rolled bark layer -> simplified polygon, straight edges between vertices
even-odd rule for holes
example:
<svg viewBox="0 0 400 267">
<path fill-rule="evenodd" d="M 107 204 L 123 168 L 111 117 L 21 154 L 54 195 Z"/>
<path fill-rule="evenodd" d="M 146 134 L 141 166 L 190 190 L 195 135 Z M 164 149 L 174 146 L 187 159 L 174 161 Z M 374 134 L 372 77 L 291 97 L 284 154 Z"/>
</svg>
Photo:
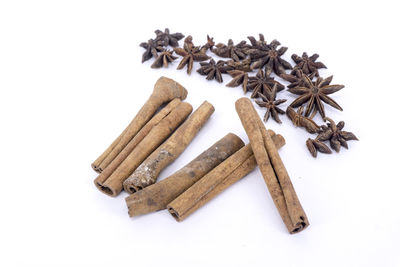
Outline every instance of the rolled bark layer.
<svg viewBox="0 0 400 267">
<path fill-rule="evenodd" d="M 298 199 L 288 174 L 278 153 L 276 148 L 273 144 L 272 140 L 268 134 L 265 134 L 265 129 L 254 107 L 248 98 L 242 98 L 236 101 L 236 109 L 245 130 L 249 138 L 250 142 L 255 158 L 263 176 L 273 200 L 290 234 L 299 232 L 306 228 L 309 224 L 307 217 Z"/>
<path fill-rule="evenodd" d="M 160 172 L 171 163 L 182 153 L 209 118 L 214 111 L 214 107 L 209 102 L 205 101 L 174 133 L 141 164 L 124 183 L 124 189 L 129 193 L 133 193 L 155 183 Z"/>
<path fill-rule="evenodd" d="M 100 174 L 94 181 L 99 190 L 108 195 L 115 196 L 119 194 L 123 187 L 123 182 L 143 161 L 147 157 L 183 122 L 192 111 L 192 105 L 182 102 L 175 108 L 156 125 L 151 130 L 113 172 L 107 170 Z"/>
<path fill-rule="evenodd" d="M 244 146 L 243 141 L 237 136 L 235 134 L 229 133 L 198 156 L 182 168 L 170 176 L 131 195 L 126 198 L 126 203 L 128 208 L 128 212 L 131 217 L 160 210 L 165 209 L 168 204 L 215 167 L 231 155 Z"/>
<path fill-rule="evenodd" d="M 227 159 L 203 177 L 178 197 L 167 205 L 169 213 L 178 221 L 181 221 L 212 199 L 217 195 L 252 171 L 257 165 L 250 144 L 248 144 Z M 273 135 L 274 144 L 278 148 L 282 147 L 285 143 L 284 138 L 280 135 Z"/>
<path fill-rule="evenodd" d="M 130 141 L 152 117 L 161 105 L 170 101 L 175 98 L 185 99 L 187 95 L 186 89 L 178 83 L 171 79 L 164 77 L 158 79 L 155 85 L 152 93 L 150 97 L 124 131 L 92 164 L 92 167 L 95 171 L 100 172 L 105 169 L 108 165 L 124 148 Z"/>
</svg>

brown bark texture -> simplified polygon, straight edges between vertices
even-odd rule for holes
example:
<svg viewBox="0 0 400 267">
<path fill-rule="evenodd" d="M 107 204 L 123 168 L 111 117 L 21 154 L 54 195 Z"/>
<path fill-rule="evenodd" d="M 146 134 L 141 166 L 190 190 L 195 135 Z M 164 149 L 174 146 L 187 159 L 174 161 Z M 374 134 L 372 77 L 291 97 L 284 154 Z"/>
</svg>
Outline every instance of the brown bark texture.
<svg viewBox="0 0 400 267">
<path fill-rule="evenodd" d="M 175 160 L 185 149 L 214 112 L 214 107 L 209 102 L 205 101 L 200 106 L 170 137 L 147 158 L 143 162 L 124 182 L 124 189 L 129 193 L 133 193 L 155 183 L 161 171 Z"/>
<path fill-rule="evenodd" d="M 228 158 L 203 177 L 173 201 L 167 205 L 168 210 L 177 221 L 181 221 L 212 199 L 217 195 L 252 171 L 257 165 L 250 144 L 249 144 L 244 147 Z M 282 147 L 285 143 L 284 138 L 280 135 L 276 135 L 271 131 L 267 134 L 271 135 L 275 146 L 278 148 Z"/>
<path fill-rule="evenodd" d="M 160 77 L 157 81 L 154 87 L 152 94 L 127 127 L 119 137 L 95 160 L 91 165 L 94 170 L 101 173 L 123 149 L 140 130 L 153 116 L 157 110 L 164 104 L 176 98 L 185 99 L 187 95 L 186 89 L 178 83 L 171 79 L 164 77 Z"/>
<path fill-rule="evenodd" d="M 192 106 L 186 102 L 181 102 L 156 125 L 149 132 L 136 146 L 114 171 L 108 171 L 107 169 L 98 176 L 94 181 L 99 190 L 108 195 L 115 196 L 119 194 L 123 188 L 123 181 L 132 174 L 135 169 L 169 136 L 173 133 L 176 128 L 188 117 L 192 110 Z"/>
<path fill-rule="evenodd" d="M 306 228 L 309 224 L 307 217 L 301 205 L 290 179 L 286 169 L 272 140 L 268 134 L 265 134 L 265 128 L 252 104 L 248 98 L 242 98 L 236 101 L 236 110 L 239 116 L 243 126 L 249 138 L 250 142 L 255 158 L 266 183 L 272 198 L 290 234 L 299 232 Z"/>
<path fill-rule="evenodd" d="M 164 209 L 165 209 L 168 204 L 196 182 L 215 167 L 226 159 L 242 147 L 244 146 L 243 141 L 237 136 L 235 134 L 229 133 L 195 158 L 185 166 L 168 177 L 131 195 L 126 198 L 126 203 L 128 208 L 128 212 L 131 217 L 149 213 Z"/>
</svg>

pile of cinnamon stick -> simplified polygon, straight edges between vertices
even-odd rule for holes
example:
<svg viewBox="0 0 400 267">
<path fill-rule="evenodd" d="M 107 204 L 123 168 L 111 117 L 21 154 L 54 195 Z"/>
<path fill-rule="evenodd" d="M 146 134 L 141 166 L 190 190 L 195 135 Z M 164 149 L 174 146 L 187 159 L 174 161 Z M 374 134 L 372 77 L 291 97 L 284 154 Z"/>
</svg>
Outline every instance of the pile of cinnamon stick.
<svg viewBox="0 0 400 267">
<path fill-rule="evenodd" d="M 177 82 L 162 76 L 156 83 L 152 94 L 125 130 L 91 165 L 99 174 L 94 183 L 100 191 L 110 196 L 117 196 L 123 189 L 130 194 L 125 200 L 131 217 L 165 209 L 179 222 L 184 219 L 228 187 L 248 174 L 258 165 L 275 204 L 290 234 L 295 233 L 307 227 L 309 223 L 295 192 L 287 172 L 277 151 L 285 144 L 284 138 L 270 130 L 266 130 L 249 99 L 241 98 L 236 103 L 237 112 L 250 141 L 247 145 L 235 134 L 229 133 L 172 175 L 156 183 L 158 177 L 164 168 L 175 160 L 186 148 L 214 112 L 214 107 L 206 101 L 192 114 L 192 105 L 183 101 L 187 95 L 187 90 Z"/>
</svg>

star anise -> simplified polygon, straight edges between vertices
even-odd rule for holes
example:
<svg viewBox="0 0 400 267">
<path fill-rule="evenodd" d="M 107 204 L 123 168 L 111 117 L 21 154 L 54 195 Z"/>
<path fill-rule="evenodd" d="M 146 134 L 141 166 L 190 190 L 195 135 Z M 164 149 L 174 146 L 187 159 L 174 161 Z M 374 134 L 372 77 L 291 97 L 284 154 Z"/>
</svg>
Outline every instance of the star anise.
<svg viewBox="0 0 400 267">
<path fill-rule="evenodd" d="M 249 82 L 247 87 L 249 91 L 250 90 L 253 91 L 251 97 L 252 98 L 253 98 L 257 97 L 259 92 L 265 95 L 267 91 L 271 91 L 271 88 L 275 85 L 277 85 L 277 90 L 280 91 L 284 89 L 284 86 L 278 82 L 273 79 L 275 78 L 270 77 L 271 73 L 271 72 L 270 68 L 267 72 L 265 72 L 261 69 L 259 69 L 258 73 L 253 77 L 249 77 Z"/>
<path fill-rule="evenodd" d="M 193 67 L 194 60 L 195 61 L 204 61 L 210 58 L 205 53 L 201 51 L 200 52 L 200 48 L 195 46 L 194 45 L 192 41 L 192 36 L 189 35 L 189 36 L 185 38 L 184 44 L 184 48 L 174 48 L 175 53 L 183 57 L 183 58 L 177 68 L 178 69 L 183 69 L 187 64 L 187 73 L 190 74 Z"/>
<path fill-rule="evenodd" d="M 328 95 L 336 92 L 340 90 L 345 87 L 342 85 L 329 85 L 332 80 L 333 76 L 324 79 L 320 77 L 315 81 L 313 82 L 307 75 L 303 75 L 302 79 L 305 85 L 288 89 L 288 91 L 292 93 L 300 96 L 289 105 L 294 108 L 298 107 L 304 104 L 304 103 L 308 103 L 305 112 L 304 116 L 308 117 L 314 109 L 315 111 L 320 113 L 323 118 L 325 117 L 324 107 L 322 102 L 325 102 L 333 107 L 342 111 L 343 109 L 331 98 Z"/>
<path fill-rule="evenodd" d="M 178 41 L 182 39 L 185 36 L 181 33 L 176 33 L 170 34 L 170 32 L 168 28 L 167 27 L 163 33 L 161 30 L 156 30 L 155 32 L 157 36 L 156 39 L 157 41 L 161 41 L 161 42 L 163 46 L 167 46 L 169 45 L 173 47 L 175 47 L 179 46 Z"/>
<path fill-rule="evenodd" d="M 232 87 L 236 87 L 242 84 L 243 89 L 245 94 L 247 93 L 248 89 L 248 74 L 246 71 L 238 70 L 231 70 L 227 72 L 233 79 L 225 86 Z"/>
<path fill-rule="evenodd" d="M 280 75 L 281 78 L 289 82 L 290 82 L 290 84 L 286 86 L 289 88 L 298 87 L 304 87 L 304 82 L 302 78 L 303 74 L 302 70 L 296 69 L 297 70 L 293 70 L 292 74 L 288 74 L 284 73 Z M 316 72 L 312 72 L 313 73 L 306 75 L 311 79 L 309 80 L 313 80 L 316 76 Z"/>
<path fill-rule="evenodd" d="M 214 43 L 213 38 L 210 38 L 208 34 L 207 37 L 207 43 L 200 48 L 201 52 L 205 53 L 215 45 L 215 41 Z"/>
<path fill-rule="evenodd" d="M 251 48 L 254 49 L 264 49 L 268 50 L 270 48 L 265 40 L 264 35 L 260 33 L 259 36 L 259 40 L 257 41 L 254 36 L 249 36 L 247 37 L 249 40 L 252 46 Z"/>
<path fill-rule="evenodd" d="M 289 106 L 286 111 L 286 113 L 289 118 L 295 126 L 305 128 L 306 131 L 310 133 L 317 133 L 319 132 L 321 127 L 317 124 L 311 119 L 302 115 L 303 113 L 303 106 L 300 107 L 296 112 L 293 108 Z"/>
<path fill-rule="evenodd" d="M 235 45 L 234 44 L 232 40 L 233 39 L 229 39 L 227 45 L 220 43 L 217 44 L 211 51 L 217 55 L 224 58 L 231 58 L 235 61 L 239 61 L 246 58 L 247 57 L 246 52 L 248 48 L 248 45 L 246 45 L 246 41 L 241 41 L 239 44 Z"/>
<path fill-rule="evenodd" d="M 227 73 L 228 70 L 232 70 L 233 69 L 228 66 L 227 66 L 225 61 L 221 60 L 220 60 L 216 63 L 213 58 L 208 62 L 200 62 L 201 67 L 197 70 L 198 73 L 202 75 L 207 75 L 206 79 L 208 80 L 212 80 L 214 79 L 221 83 L 223 82 L 222 73 Z"/>
<path fill-rule="evenodd" d="M 242 70 L 240 71 L 250 72 L 252 71 L 250 66 L 251 62 L 252 61 L 248 58 L 241 61 L 237 61 L 231 60 L 227 61 L 227 65 L 231 67 L 236 70 Z"/>
<path fill-rule="evenodd" d="M 277 84 L 275 84 L 272 89 L 271 91 L 267 91 L 266 90 L 265 95 L 259 92 L 258 94 L 262 99 L 262 101 L 258 100 L 254 101 L 261 107 L 263 107 L 267 108 L 267 110 L 264 116 L 264 122 L 267 122 L 269 118 L 270 114 L 275 121 L 279 123 L 282 123 L 279 117 L 279 114 L 285 114 L 285 111 L 284 111 L 277 106 L 287 101 L 285 100 L 287 99 L 282 99 L 276 100 L 277 88 Z"/>
<path fill-rule="evenodd" d="M 145 49 L 146 49 L 142 56 L 142 63 L 148 60 L 153 57 L 156 58 L 157 58 L 158 54 L 158 52 L 162 52 L 164 49 L 161 42 L 156 40 L 151 39 L 147 41 L 149 42 L 144 42 L 139 45 Z"/>
<path fill-rule="evenodd" d="M 348 149 L 348 146 L 347 141 L 352 140 L 358 140 L 358 139 L 353 133 L 341 130 L 344 128 L 345 122 L 341 121 L 337 124 L 331 119 L 327 117 L 326 116 L 323 120 L 328 121 L 327 126 L 323 125 L 322 128 L 322 132 L 315 138 L 321 141 L 325 141 L 329 140 L 330 144 L 330 146 L 337 152 L 341 151 L 340 150 L 341 145 L 347 149 Z"/>
<path fill-rule="evenodd" d="M 161 52 L 151 66 L 151 68 L 155 68 L 168 67 L 168 64 L 173 61 L 177 59 L 177 57 L 173 56 L 173 51 L 171 50 L 166 50 L 162 52 Z"/>
<path fill-rule="evenodd" d="M 287 47 L 280 47 L 278 50 L 277 47 L 281 44 L 277 40 L 273 40 L 270 44 L 264 44 L 260 42 L 255 46 L 256 48 L 251 49 L 247 51 L 253 63 L 251 65 L 252 69 L 263 68 L 265 65 L 265 71 L 273 70 L 275 74 L 280 75 L 285 72 L 286 69 L 293 69 L 290 63 L 280 57 L 287 51 Z"/>
<path fill-rule="evenodd" d="M 321 62 L 316 62 L 316 61 L 319 56 L 318 54 L 314 54 L 310 57 L 308 56 L 306 52 L 304 52 L 301 57 L 295 54 L 294 53 L 291 57 L 296 64 L 293 69 L 292 73 L 290 74 L 295 74 L 296 69 L 302 70 L 303 73 L 308 75 L 315 72 L 315 76 L 319 78 L 319 74 L 318 69 L 322 68 L 326 68 L 326 66 Z"/>
<path fill-rule="evenodd" d="M 309 151 L 313 157 L 317 157 L 317 155 L 318 151 L 322 153 L 331 154 L 332 152 L 330 148 L 325 144 L 317 138 L 315 139 L 308 138 L 306 142 L 306 145 Z"/>
</svg>

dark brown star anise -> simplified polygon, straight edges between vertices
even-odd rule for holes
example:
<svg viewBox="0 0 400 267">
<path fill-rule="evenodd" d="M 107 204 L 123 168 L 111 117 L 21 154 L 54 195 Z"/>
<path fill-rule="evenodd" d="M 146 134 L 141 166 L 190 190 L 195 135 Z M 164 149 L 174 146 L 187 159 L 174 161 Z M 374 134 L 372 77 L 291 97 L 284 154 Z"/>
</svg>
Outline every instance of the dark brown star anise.
<svg viewBox="0 0 400 267">
<path fill-rule="evenodd" d="M 358 139 L 353 133 L 341 130 L 344 128 L 345 122 L 341 121 L 337 124 L 331 119 L 327 117 L 326 116 L 323 120 L 328 121 L 327 125 L 323 125 L 321 133 L 315 138 L 321 141 L 325 141 L 329 140 L 330 144 L 330 146 L 337 152 L 341 151 L 340 150 L 341 145 L 347 149 L 348 149 L 348 146 L 347 141 L 352 140 L 358 140 Z"/>
<path fill-rule="evenodd" d="M 278 50 L 277 47 L 281 44 L 277 40 L 273 40 L 270 44 L 262 44 L 261 42 L 257 44 L 256 48 L 249 49 L 247 53 L 248 53 L 253 63 L 251 65 L 252 69 L 261 68 L 265 66 L 265 71 L 273 70 L 275 74 L 280 75 L 285 72 L 286 69 L 293 69 L 290 63 L 280 57 L 287 51 L 287 47 L 280 47 Z"/>
<path fill-rule="evenodd" d="M 302 115 L 303 113 L 303 106 L 300 107 L 296 112 L 292 107 L 288 106 L 286 113 L 289 118 L 295 126 L 305 128 L 306 131 L 310 133 L 317 133 L 319 132 L 321 127 L 317 124 L 311 119 Z"/>
<path fill-rule="evenodd" d="M 229 39 L 227 45 L 220 43 L 219 43 L 215 46 L 216 47 L 211 49 L 212 52 L 221 57 L 226 58 L 231 58 L 235 61 L 239 61 L 246 58 L 247 57 L 246 52 L 248 48 L 248 45 L 246 45 L 246 41 L 241 41 L 239 44 L 235 45 L 234 44 L 232 40 L 233 39 Z"/>
<path fill-rule="evenodd" d="M 318 151 L 322 153 L 329 154 L 333 153 L 332 152 L 330 148 L 325 144 L 317 138 L 315 139 L 308 138 L 306 142 L 306 145 L 308 149 L 312 156 L 316 158 L 317 156 Z"/>
<path fill-rule="evenodd" d="M 173 61 L 177 59 L 177 57 L 173 56 L 173 51 L 171 50 L 166 50 L 162 52 L 161 52 L 151 66 L 151 68 L 155 68 L 168 67 L 168 64 Z"/>
<path fill-rule="evenodd" d="M 153 57 L 156 58 L 157 58 L 158 54 L 158 52 L 162 52 L 164 49 L 161 42 L 156 40 L 151 39 L 147 41 L 149 42 L 144 42 L 139 45 L 145 49 L 146 49 L 142 56 L 142 63 L 148 60 Z"/>
<path fill-rule="evenodd" d="M 321 62 L 316 62 L 316 61 L 319 56 L 318 54 L 313 54 L 310 58 L 306 52 L 304 52 L 301 57 L 295 54 L 294 53 L 291 57 L 296 64 L 293 69 L 292 74 L 295 74 L 295 70 L 297 69 L 302 70 L 303 73 L 309 75 L 307 74 L 315 73 L 316 77 L 319 77 L 319 74 L 318 69 L 322 68 L 326 68 L 326 66 Z"/>
<path fill-rule="evenodd" d="M 319 112 L 324 119 L 325 116 L 324 106 L 322 102 L 325 102 L 333 107 L 342 111 L 343 109 L 331 98 L 328 95 L 336 92 L 340 90 L 345 87 L 342 85 L 329 85 L 332 80 L 333 76 L 324 79 L 320 77 L 315 81 L 313 82 L 308 76 L 303 74 L 303 79 L 304 85 L 296 87 L 290 88 L 287 90 L 292 93 L 300 96 L 289 105 L 294 108 L 298 107 L 304 104 L 304 103 L 308 103 L 305 112 L 304 116 L 308 117 L 314 109 L 314 110 Z"/>
<path fill-rule="evenodd" d="M 285 80 L 291 83 L 290 84 L 286 86 L 289 88 L 298 87 L 302 87 L 304 86 L 304 82 L 302 78 L 303 74 L 303 73 L 301 70 L 298 69 L 294 70 L 293 70 L 292 74 L 290 74 L 282 73 L 280 77 Z M 314 71 L 313 73 L 306 75 L 311 79 L 309 80 L 313 80 L 315 76 L 316 78 L 316 73 Z"/>
<path fill-rule="evenodd" d="M 232 70 L 233 69 L 228 66 L 227 66 L 225 61 L 221 60 L 220 60 L 216 63 L 213 58 L 208 62 L 200 62 L 201 67 L 196 71 L 201 75 L 205 75 L 207 80 L 212 80 L 214 79 L 221 83 L 223 82 L 222 73 L 227 73 L 228 70 Z"/>
<path fill-rule="evenodd" d="M 188 35 L 185 39 L 183 48 L 179 48 L 179 47 L 174 48 L 175 53 L 183 57 L 183 58 L 177 68 L 178 69 L 183 69 L 187 64 L 187 73 L 190 74 L 192 70 L 194 61 L 204 61 L 210 58 L 205 53 L 201 51 L 200 52 L 200 48 L 195 46 L 194 45 L 192 41 L 192 36 Z"/>
<path fill-rule="evenodd" d="M 277 85 L 277 90 L 280 91 L 284 89 L 284 86 L 278 82 L 273 79 L 275 78 L 270 77 L 271 73 L 271 72 L 270 68 L 267 72 L 265 72 L 261 69 L 260 68 L 255 77 L 249 77 L 249 80 L 247 88 L 248 90 L 252 91 L 251 99 L 257 97 L 259 92 L 265 95 L 267 91 L 271 91 L 271 88 L 275 85 Z"/>
<path fill-rule="evenodd" d="M 248 74 L 246 71 L 238 70 L 231 70 L 227 72 L 233 79 L 225 86 L 232 87 L 236 87 L 242 84 L 243 89 L 245 94 L 247 93 L 248 89 Z"/>
<path fill-rule="evenodd" d="M 213 38 L 210 38 L 208 34 L 207 37 L 207 43 L 200 48 L 201 52 L 205 53 L 215 45 L 215 41 L 214 43 Z"/>
<path fill-rule="evenodd" d="M 179 46 L 179 45 L 178 41 L 182 39 L 185 36 L 181 33 L 176 33 L 170 34 L 170 32 L 168 28 L 167 27 L 163 33 L 161 30 L 156 30 L 155 32 L 157 36 L 156 35 L 156 40 L 161 42 L 163 46 L 167 46 L 169 45 L 173 47 L 175 47 Z"/>
<path fill-rule="evenodd" d="M 276 100 L 277 88 L 277 84 L 276 84 L 272 87 L 272 91 L 267 91 L 266 90 L 265 95 L 259 92 L 258 95 L 262 98 L 261 102 L 260 100 L 255 100 L 255 101 L 260 107 L 264 107 L 268 109 L 267 110 L 264 116 L 264 122 L 267 122 L 269 118 L 270 114 L 275 121 L 279 123 L 282 123 L 279 117 L 279 114 L 285 114 L 285 111 L 284 111 L 277 106 L 287 101 L 285 100 L 287 99 L 280 99 Z"/>
<path fill-rule="evenodd" d="M 250 66 L 251 62 L 252 61 L 248 58 L 245 59 L 241 61 L 237 61 L 231 60 L 227 61 L 227 65 L 231 67 L 236 70 L 239 70 L 247 72 L 251 72 L 252 71 Z"/>
<path fill-rule="evenodd" d="M 264 49 L 268 50 L 270 48 L 265 40 L 264 35 L 260 33 L 259 36 L 259 40 L 257 41 L 254 36 L 249 36 L 247 37 L 249 40 L 251 44 L 251 48 L 254 49 Z"/>
</svg>

